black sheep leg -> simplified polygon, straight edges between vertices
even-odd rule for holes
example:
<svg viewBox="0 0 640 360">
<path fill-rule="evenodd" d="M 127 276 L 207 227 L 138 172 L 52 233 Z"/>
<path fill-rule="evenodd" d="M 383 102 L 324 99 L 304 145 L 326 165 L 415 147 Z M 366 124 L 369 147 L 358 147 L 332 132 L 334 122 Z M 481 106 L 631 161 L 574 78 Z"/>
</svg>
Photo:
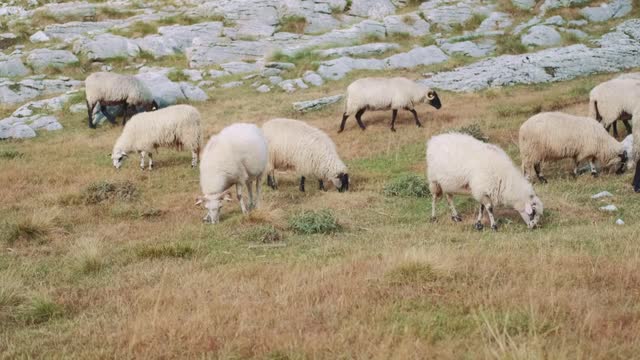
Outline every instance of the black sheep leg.
<svg viewBox="0 0 640 360">
<path fill-rule="evenodd" d="M 358 124 L 361 129 L 365 131 L 366 127 L 362 121 L 362 119 L 361 118 L 365 111 L 365 109 L 362 109 L 358 111 L 355 116 Z"/>
<path fill-rule="evenodd" d="M 640 161 L 639 159 L 636 165 L 636 169 L 633 182 L 633 186 L 634 190 L 636 193 L 640 193 Z"/>
<path fill-rule="evenodd" d="M 341 133 L 343 131 L 346 124 L 346 120 L 348 119 L 349 115 L 348 115 L 345 113 L 344 112 L 338 133 Z"/>
<path fill-rule="evenodd" d="M 305 192 L 305 178 L 303 175 L 300 180 L 300 183 L 299 188 L 301 192 Z"/>
<path fill-rule="evenodd" d="M 394 127 L 398 111 L 397 109 L 393 109 L 392 112 L 391 128 L 390 128 L 392 132 L 394 132 L 396 131 L 395 127 Z"/>
<path fill-rule="evenodd" d="M 422 125 L 418 118 L 418 117 L 417 113 L 415 109 L 409 109 L 409 111 L 413 114 L 417 127 L 422 127 Z"/>
</svg>

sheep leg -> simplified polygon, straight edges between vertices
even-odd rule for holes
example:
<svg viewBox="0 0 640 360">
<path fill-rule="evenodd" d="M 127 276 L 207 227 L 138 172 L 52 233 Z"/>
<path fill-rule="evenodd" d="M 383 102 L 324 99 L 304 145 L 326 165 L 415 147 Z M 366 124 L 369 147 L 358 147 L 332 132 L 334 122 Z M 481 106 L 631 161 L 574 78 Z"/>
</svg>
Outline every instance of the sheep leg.
<svg viewBox="0 0 640 360">
<path fill-rule="evenodd" d="M 409 111 L 413 114 L 417 127 L 422 127 L 422 125 L 418 118 L 418 117 L 417 113 L 415 109 L 409 109 Z"/>
<path fill-rule="evenodd" d="M 623 123 L 626 129 L 628 134 L 631 134 L 632 132 L 632 126 L 627 119 L 622 119 Z"/>
<path fill-rule="evenodd" d="M 365 131 L 366 127 L 362 121 L 362 119 L 361 118 L 364 113 L 366 109 L 361 109 L 356 113 L 355 117 L 358 124 L 361 129 Z"/>
<path fill-rule="evenodd" d="M 272 172 L 267 175 L 267 185 L 271 187 L 274 190 L 278 189 L 277 188 L 277 183 L 274 174 L 274 172 Z"/>
<path fill-rule="evenodd" d="M 306 180 L 304 176 L 301 176 L 299 187 L 299 189 L 301 192 L 305 192 L 305 180 Z"/>
<path fill-rule="evenodd" d="M 86 103 L 88 111 L 88 124 L 90 128 L 95 129 L 96 127 L 94 123 L 93 125 L 93 112 L 96 104 L 90 105 L 88 101 Z"/>
<path fill-rule="evenodd" d="M 115 124 L 116 124 L 115 117 L 112 115 L 107 111 L 107 107 L 105 105 L 101 105 L 100 108 L 100 110 L 105 117 L 107 118 L 110 123 Z"/>
<path fill-rule="evenodd" d="M 255 199 L 254 208 L 257 208 L 261 195 L 262 179 L 262 175 L 261 175 L 256 178 L 256 195 Z"/>
<path fill-rule="evenodd" d="M 574 164 L 573 174 L 574 178 L 578 176 L 579 174 L 579 162 L 577 158 L 575 157 L 573 158 Z"/>
<path fill-rule="evenodd" d="M 319 190 L 324 191 L 326 191 L 326 188 L 324 187 L 324 183 L 322 179 L 320 179 L 319 182 Z"/>
<path fill-rule="evenodd" d="M 613 134 L 614 138 L 616 138 L 617 140 L 618 136 L 617 125 L 617 120 L 612 123 L 613 129 Z"/>
<path fill-rule="evenodd" d="M 125 101 L 124 108 L 124 113 L 122 123 L 123 127 L 126 124 L 128 117 L 129 108 L 127 103 Z"/>
<path fill-rule="evenodd" d="M 547 182 L 546 178 L 543 175 L 541 169 L 541 165 L 540 163 L 536 163 L 535 165 L 534 163 L 534 170 L 538 179 L 541 183 L 546 184 Z"/>
<path fill-rule="evenodd" d="M 493 210 L 493 206 L 491 200 L 486 196 L 484 196 L 482 200 L 482 204 L 483 204 L 486 210 L 489 217 L 492 230 L 497 230 L 498 228 L 494 215 Z"/>
<path fill-rule="evenodd" d="M 149 159 L 149 163 L 148 167 L 149 171 L 153 170 L 153 166 L 152 153 L 150 152 L 148 153 Z"/>
<path fill-rule="evenodd" d="M 452 214 L 451 219 L 455 222 L 460 222 L 463 220 L 462 219 L 459 215 L 454 205 L 453 201 L 453 197 L 451 194 L 447 193 L 448 194 L 445 194 L 447 202 L 451 210 Z"/>
<path fill-rule="evenodd" d="M 392 112 L 391 129 L 392 132 L 396 132 L 396 130 L 394 126 L 396 119 L 398 111 L 397 109 L 393 109 Z"/>
<path fill-rule="evenodd" d="M 253 193 L 253 187 L 252 189 L 253 184 L 251 180 L 250 180 L 246 182 L 245 185 L 247 189 L 249 201 L 248 204 L 248 209 L 251 210 L 255 207 Z"/>
<path fill-rule="evenodd" d="M 243 214 L 247 214 L 248 213 L 247 209 L 243 200 L 242 193 L 242 187 L 241 183 L 237 183 L 236 186 L 236 194 Z"/>
<path fill-rule="evenodd" d="M 633 182 L 633 186 L 634 190 L 636 193 L 640 193 L 640 161 L 639 159 L 636 165 L 636 168 Z"/>
<path fill-rule="evenodd" d="M 341 133 L 343 131 L 346 124 L 346 121 L 349 116 L 346 112 L 345 114 L 344 112 L 338 133 Z"/>
<path fill-rule="evenodd" d="M 485 211 L 485 207 L 484 204 L 481 203 L 479 209 L 479 211 L 477 221 L 474 226 L 475 229 L 481 231 L 484 227 L 482 223 L 483 213 Z"/>
<path fill-rule="evenodd" d="M 145 167 L 145 159 L 146 153 L 145 151 L 141 151 L 139 152 L 140 156 L 140 169 L 144 171 Z"/>
<path fill-rule="evenodd" d="M 194 168 L 197 166 L 198 162 L 198 160 L 199 156 L 197 151 L 193 150 L 192 151 L 192 160 L 191 167 Z"/>
<path fill-rule="evenodd" d="M 594 177 L 598 177 L 598 175 L 594 162 L 594 160 L 596 159 L 592 158 L 589 160 L 589 164 L 591 175 Z"/>
<path fill-rule="evenodd" d="M 429 187 L 429 189 L 432 195 L 432 209 L 431 220 L 432 222 L 436 220 L 436 205 L 437 201 L 440 197 L 442 194 L 442 190 L 438 184 L 434 182 L 430 182 Z"/>
</svg>

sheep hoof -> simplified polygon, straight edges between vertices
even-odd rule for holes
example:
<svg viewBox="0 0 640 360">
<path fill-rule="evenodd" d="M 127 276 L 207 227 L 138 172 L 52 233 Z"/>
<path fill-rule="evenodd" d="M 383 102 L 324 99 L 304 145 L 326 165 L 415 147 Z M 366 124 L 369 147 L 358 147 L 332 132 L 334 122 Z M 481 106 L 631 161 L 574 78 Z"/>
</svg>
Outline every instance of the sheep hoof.
<svg viewBox="0 0 640 360">
<path fill-rule="evenodd" d="M 344 129 L 340 129 L 336 132 L 338 133 L 342 133 Z"/>
<path fill-rule="evenodd" d="M 474 224 L 474 229 L 480 231 L 482 231 L 484 227 L 482 223 L 480 222 L 478 222 Z"/>
<path fill-rule="evenodd" d="M 497 224 L 493 224 L 492 226 L 491 224 L 491 227 L 493 231 L 497 231 L 498 230 L 498 226 Z"/>
<path fill-rule="evenodd" d="M 455 222 L 461 222 L 462 220 L 462 218 L 458 215 L 454 216 L 452 216 L 451 219 Z"/>
<path fill-rule="evenodd" d="M 541 176 L 540 178 L 539 176 L 539 180 L 542 184 L 546 184 L 548 183 L 547 179 Z"/>
<path fill-rule="evenodd" d="M 396 132 L 396 129 L 392 127 L 390 130 L 393 132 Z"/>
<path fill-rule="evenodd" d="M 640 193 L 640 187 L 634 187 L 634 192 L 636 193 Z"/>
<path fill-rule="evenodd" d="M 436 222 L 436 218 L 437 217 L 433 216 L 431 218 L 430 216 L 430 220 L 432 223 Z"/>
<path fill-rule="evenodd" d="M 600 175 L 596 172 L 592 172 L 591 175 L 592 173 L 592 177 L 596 178 Z"/>
<path fill-rule="evenodd" d="M 416 124 L 417 126 L 417 127 L 421 128 L 424 126 L 420 123 Z"/>
</svg>

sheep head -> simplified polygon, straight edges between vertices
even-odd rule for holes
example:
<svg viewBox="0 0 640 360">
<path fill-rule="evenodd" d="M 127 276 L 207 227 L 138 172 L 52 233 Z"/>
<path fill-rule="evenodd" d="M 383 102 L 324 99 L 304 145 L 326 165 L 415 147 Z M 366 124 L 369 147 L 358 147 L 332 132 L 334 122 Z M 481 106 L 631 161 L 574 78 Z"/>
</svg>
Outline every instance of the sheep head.
<svg viewBox="0 0 640 360">
<path fill-rule="evenodd" d="M 217 224 L 219 221 L 220 211 L 222 207 L 224 202 L 231 201 L 231 197 L 226 190 L 225 192 L 213 194 L 207 194 L 201 197 L 198 197 L 196 201 L 196 206 L 203 205 L 207 210 L 207 214 L 203 218 L 203 222 L 211 224 Z"/>
<path fill-rule="evenodd" d="M 434 90 L 428 90 L 425 96 L 426 102 L 432 106 L 437 109 L 440 109 L 442 105 L 440 100 L 437 94 Z"/>
<path fill-rule="evenodd" d="M 330 179 L 333 184 L 339 192 L 344 192 L 349 190 L 349 175 L 346 173 L 340 173 Z"/>
<path fill-rule="evenodd" d="M 540 199 L 534 194 L 530 194 L 526 200 L 523 203 L 516 207 L 516 209 L 520 214 L 522 218 L 529 228 L 533 228 L 537 226 L 543 213 L 543 205 Z"/>
<path fill-rule="evenodd" d="M 113 166 L 117 169 L 118 169 L 122 166 L 124 159 L 128 157 L 127 153 L 121 150 L 115 150 L 111 155 Z"/>
</svg>

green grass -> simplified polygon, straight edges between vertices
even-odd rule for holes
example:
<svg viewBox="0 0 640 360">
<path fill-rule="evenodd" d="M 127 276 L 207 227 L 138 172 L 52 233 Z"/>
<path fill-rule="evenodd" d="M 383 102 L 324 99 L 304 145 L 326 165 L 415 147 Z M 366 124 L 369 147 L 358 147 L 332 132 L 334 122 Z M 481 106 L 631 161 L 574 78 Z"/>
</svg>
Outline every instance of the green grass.
<svg viewBox="0 0 640 360">
<path fill-rule="evenodd" d="M 111 30 L 112 34 L 118 35 L 129 38 L 138 38 L 146 36 L 152 34 L 156 34 L 158 31 L 158 24 L 154 22 L 144 21 L 137 21 L 125 28 L 120 28 Z"/>
<path fill-rule="evenodd" d="M 527 46 L 522 43 L 519 36 L 505 34 L 497 38 L 496 47 L 496 55 L 511 54 L 522 54 L 528 52 Z"/>
<path fill-rule="evenodd" d="M 285 32 L 295 33 L 299 34 L 303 34 L 308 22 L 306 18 L 302 16 L 296 15 L 289 15 L 281 18 L 279 24 L 278 31 Z"/>
<path fill-rule="evenodd" d="M 41 324 L 63 316 L 64 310 L 62 306 L 44 297 L 35 297 L 20 305 L 16 309 L 16 318 L 22 322 L 29 324 Z"/>
<path fill-rule="evenodd" d="M 188 81 L 189 77 L 181 70 L 177 69 L 173 69 L 168 73 L 167 77 L 172 81 L 177 82 Z"/>
<path fill-rule="evenodd" d="M 255 226 L 251 228 L 247 231 L 243 233 L 243 237 L 247 242 L 262 243 L 274 243 L 282 240 L 283 236 L 281 232 L 272 225 L 261 225 L 259 226 Z"/>
<path fill-rule="evenodd" d="M 191 245 L 178 243 L 176 244 L 154 245 L 147 245 L 136 249 L 136 254 L 139 258 L 148 259 L 177 258 L 190 258 L 194 254 L 195 250 Z"/>
<path fill-rule="evenodd" d="M 474 123 L 469 125 L 464 126 L 454 129 L 453 132 L 456 132 L 470 135 L 479 140 L 483 142 L 489 142 L 489 138 L 482 129 L 479 124 Z"/>
<path fill-rule="evenodd" d="M 10 160 L 23 158 L 24 154 L 18 151 L 11 149 L 2 149 L 4 150 L 0 150 L 0 160 Z"/>
<path fill-rule="evenodd" d="M 387 196 L 416 197 L 425 197 L 429 195 L 428 186 L 423 178 L 414 174 L 404 174 L 391 180 L 386 183 L 383 190 L 383 194 Z"/>
<path fill-rule="evenodd" d="M 83 197 L 86 204 L 98 204 L 109 200 L 128 201 L 135 200 L 138 196 L 138 191 L 136 185 L 130 181 L 118 182 L 115 183 L 106 181 L 93 182 L 84 190 Z"/>
<path fill-rule="evenodd" d="M 316 211 L 305 211 L 296 215 L 293 215 L 289 220 L 289 224 L 292 230 L 297 233 L 309 235 L 310 234 L 329 234 L 340 230 L 341 226 L 339 225 L 335 216 L 331 211 L 327 209 Z"/>
</svg>

